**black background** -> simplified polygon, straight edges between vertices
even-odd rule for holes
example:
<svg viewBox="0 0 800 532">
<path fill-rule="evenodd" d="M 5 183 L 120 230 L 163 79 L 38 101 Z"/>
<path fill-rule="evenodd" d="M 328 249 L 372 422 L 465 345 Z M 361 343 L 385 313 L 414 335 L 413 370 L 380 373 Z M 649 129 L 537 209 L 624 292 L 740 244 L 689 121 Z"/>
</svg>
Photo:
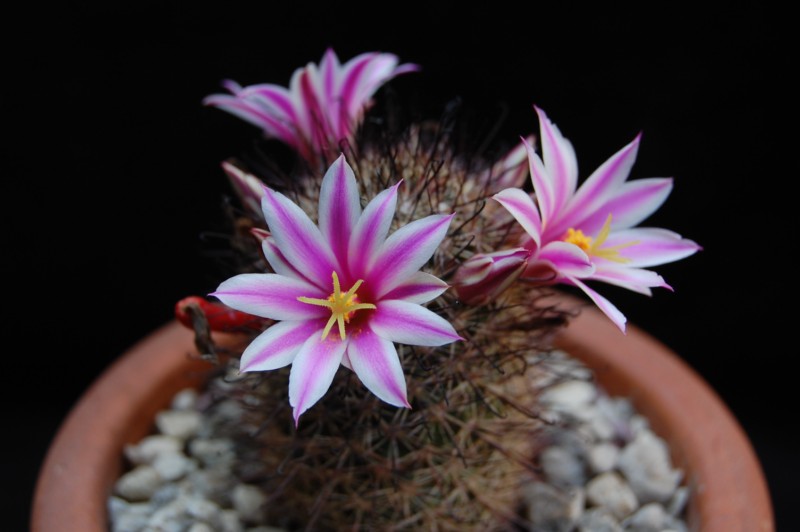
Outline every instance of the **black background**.
<svg viewBox="0 0 800 532">
<path fill-rule="evenodd" d="M 4 388 L 4 474 L 3 519 L 13 529 L 24 529 L 37 470 L 57 426 L 86 386 L 129 345 L 172 317 L 173 303 L 185 295 L 208 293 L 223 277 L 201 233 L 223 229 L 222 196 L 229 192 L 218 163 L 247 149 L 259 133 L 253 128 L 217 110 L 202 108 L 201 98 L 219 90 L 220 79 L 287 84 L 293 68 L 318 59 L 329 45 L 344 59 L 369 50 L 389 51 L 423 66 L 423 72 L 393 81 L 389 90 L 417 104 L 422 116 L 435 117 L 456 95 L 489 126 L 507 112 L 497 140 L 507 143 L 538 128 L 531 104 L 542 106 L 576 146 L 582 178 L 641 130 L 644 142 L 632 177 L 675 176 L 675 190 L 663 209 L 645 224 L 667 227 L 699 242 L 706 249 L 690 259 L 658 269 L 677 292 L 660 291 L 652 299 L 601 287 L 630 319 L 672 347 L 718 391 L 749 434 L 767 474 L 780 529 L 797 524 L 790 514 L 790 477 L 798 471 L 795 377 L 796 333 L 788 318 L 794 317 L 797 267 L 790 255 L 797 248 L 796 195 L 789 189 L 798 178 L 796 139 L 795 100 L 786 78 L 797 71 L 796 47 L 780 23 L 783 15 L 752 9 L 700 12 L 663 7 L 640 11 L 529 6 L 528 11 L 496 4 L 470 9 L 457 4 L 393 5 L 389 15 L 356 7 L 214 7 L 172 7 L 147 2 L 121 7 L 18 14 L 6 18 L 2 122 L 12 142 L 5 141 L 2 184 Z"/>
</svg>

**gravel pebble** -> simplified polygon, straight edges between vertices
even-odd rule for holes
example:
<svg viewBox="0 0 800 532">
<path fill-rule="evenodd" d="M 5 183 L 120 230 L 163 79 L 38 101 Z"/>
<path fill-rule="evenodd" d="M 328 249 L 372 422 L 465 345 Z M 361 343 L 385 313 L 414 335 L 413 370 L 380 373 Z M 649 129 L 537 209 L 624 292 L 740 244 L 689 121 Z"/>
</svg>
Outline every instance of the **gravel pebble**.
<svg viewBox="0 0 800 532">
<path fill-rule="evenodd" d="M 250 523 L 254 524 L 260 522 L 263 518 L 263 509 L 268 497 L 259 489 L 255 486 L 243 484 L 238 484 L 234 489 L 231 497 L 234 509 L 237 511 L 242 521 L 246 523 Z"/>
<path fill-rule="evenodd" d="M 123 498 L 129 501 L 141 501 L 148 500 L 162 484 L 162 479 L 153 467 L 146 465 L 141 465 L 123 475 L 116 483 L 114 491 Z"/>
<path fill-rule="evenodd" d="M 177 393 L 172 400 L 171 407 L 172 410 L 193 410 L 196 408 L 198 396 L 197 392 L 194 389 L 188 388 Z"/>
<path fill-rule="evenodd" d="M 572 530 L 577 518 L 581 515 L 583 503 L 583 494 L 581 489 L 572 494 L 567 493 L 543 482 L 533 482 L 525 486 L 523 493 L 523 497 L 528 507 L 528 518 L 531 523 L 530 531 L 538 531 L 567 532 Z"/>
<path fill-rule="evenodd" d="M 615 444 L 605 442 L 592 446 L 587 453 L 587 463 L 592 473 L 597 474 L 604 473 L 612 470 L 616 465 L 619 455 L 619 449 Z"/>
<path fill-rule="evenodd" d="M 160 454 L 181 452 L 183 445 L 181 441 L 173 437 L 159 434 L 148 436 L 135 445 L 126 445 L 124 451 L 128 460 L 137 465 L 146 464 L 151 464 Z"/>
<path fill-rule="evenodd" d="M 552 446 L 545 449 L 540 456 L 540 464 L 549 482 L 562 487 L 579 486 L 585 485 L 586 480 L 586 476 L 584 472 L 584 464 L 580 457 L 575 453 L 561 446 Z"/>
<path fill-rule="evenodd" d="M 195 462 L 183 454 L 175 452 L 171 452 L 161 454 L 154 460 L 152 466 L 163 480 L 172 481 L 180 479 L 195 467 Z"/>
<path fill-rule="evenodd" d="M 579 532 L 622 532 L 623 530 L 619 523 L 612 514 L 605 509 L 601 508 L 595 508 L 587 511 L 581 516 L 578 527 Z"/>
<path fill-rule="evenodd" d="M 638 502 L 635 494 L 623 479 L 617 474 L 613 472 L 608 472 L 600 475 L 589 481 L 586 488 L 587 500 L 592 504 L 606 509 L 617 518 L 621 519 L 631 514 L 638 506 Z"/>
<path fill-rule="evenodd" d="M 156 424 L 160 432 L 166 435 L 175 437 L 181 440 L 185 440 L 195 435 L 201 426 L 201 416 L 199 412 L 191 410 L 166 410 L 159 412 L 156 416 Z"/>
<path fill-rule="evenodd" d="M 621 452 L 618 466 L 624 474 L 637 497 L 642 503 L 653 502 L 665 502 L 669 500 L 677 487 L 682 475 L 671 467 L 669 451 L 664 441 L 659 438 L 649 428 L 639 432 L 634 439 Z"/>
<path fill-rule="evenodd" d="M 648 503 L 640 508 L 622 523 L 626 530 L 633 532 L 661 532 L 664 528 L 669 516 L 663 506 L 658 503 Z"/>
</svg>

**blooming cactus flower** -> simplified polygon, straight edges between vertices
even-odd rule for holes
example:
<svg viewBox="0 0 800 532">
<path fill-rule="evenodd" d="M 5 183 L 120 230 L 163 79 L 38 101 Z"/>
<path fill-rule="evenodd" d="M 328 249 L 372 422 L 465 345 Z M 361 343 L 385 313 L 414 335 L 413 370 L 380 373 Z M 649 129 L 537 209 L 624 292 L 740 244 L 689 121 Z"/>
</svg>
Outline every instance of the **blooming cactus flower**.
<svg viewBox="0 0 800 532">
<path fill-rule="evenodd" d="M 292 364 L 289 382 L 289 400 L 294 409 L 294 421 L 322 397 L 329 388 L 340 363 L 353 370 L 368 389 L 383 401 L 398 407 L 408 407 L 405 381 L 394 342 L 425 346 L 440 346 L 460 339 L 451 324 L 435 313 L 421 306 L 443 293 L 448 286 L 435 276 L 418 271 L 430 258 L 446 234 L 452 215 L 433 215 L 407 224 L 387 237 L 396 206 L 398 184 L 378 194 L 362 211 L 355 176 L 341 155 L 324 175 L 320 191 L 318 226 L 295 204 L 283 195 L 266 187 L 261 205 L 271 234 L 263 241 L 264 254 L 275 273 L 243 274 L 224 281 L 213 295 L 232 308 L 279 322 L 268 328 L 249 345 L 242 355 L 240 371 L 266 371 Z"/>
<path fill-rule="evenodd" d="M 521 278 L 544 283 L 561 283 L 578 286 L 624 333 L 626 318 L 612 303 L 585 284 L 587 280 L 601 281 L 648 295 L 653 287 L 671 288 L 660 275 L 644 268 L 679 260 L 695 253 L 700 247 L 696 243 L 668 230 L 656 228 L 633 228 L 657 209 L 667 198 L 672 188 L 672 178 L 649 178 L 626 182 L 636 157 L 640 140 L 640 135 L 607 160 L 578 188 L 577 183 L 577 161 L 572 145 L 540 109 L 535 108 L 540 120 L 542 158 L 526 143 L 535 200 L 519 188 L 509 188 L 493 196 L 519 221 L 529 237 L 525 247 L 530 250 L 530 258 Z"/>
<path fill-rule="evenodd" d="M 319 65 L 311 63 L 294 71 L 288 88 L 272 84 L 261 84 L 244 87 L 228 79 L 222 84 L 232 95 L 218 94 L 209 96 L 204 100 L 205 104 L 221 108 L 262 129 L 265 135 L 283 141 L 311 163 L 331 148 L 338 150 L 340 141 L 351 141 L 366 109 L 370 106 L 372 96 L 382 85 L 396 76 L 417 70 L 418 66 L 411 64 L 398 65 L 399 59 L 393 54 L 375 52 L 362 54 L 342 64 L 333 50 L 328 48 Z"/>
</svg>

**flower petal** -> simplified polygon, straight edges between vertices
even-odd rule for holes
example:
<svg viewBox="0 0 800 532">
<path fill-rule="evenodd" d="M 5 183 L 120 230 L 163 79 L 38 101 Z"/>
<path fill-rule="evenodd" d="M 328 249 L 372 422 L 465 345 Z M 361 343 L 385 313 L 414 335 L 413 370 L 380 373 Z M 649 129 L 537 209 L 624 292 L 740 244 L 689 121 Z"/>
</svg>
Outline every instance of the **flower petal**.
<svg viewBox="0 0 800 532">
<path fill-rule="evenodd" d="M 572 196 L 576 189 L 578 173 L 577 160 L 573 146 L 561 133 L 558 127 L 554 125 L 540 108 L 533 106 L 539 117 L 541 136 L 542 154 L 543 162 L 549 176 L 552 180 L 550 189 L 553 195 L 550 214 L 554 215 L 562 209 L 568 199 Z M 543 215 L 543 219 L 549 219 Z"/>
<path fill-rule="evenodd" d="M 375 299 L 380 299 L 387 293 L 408 279 L 428 261 L 444 238 L 453 215 L 432 215 L 425 218 L 414 221 L 400 228 L 387 238 L 378 253 L 377 258 L 368 273 L 368 281 L 370 289 L 374 291 Z"/>
<path fill-rule="evenodd" d="M 610 200 L 602 206 L 591 216 L 581 223 L 580 228 L 587 234 L 596 234 L 603 226 L 609 214 L 612 215 L 611 229 L 616 230 L 628 228 L 636 225 L 648 217 L 662 205 L 669 195 L 672 189 L 672 179 L 666 178 L 646 178 L 627 182 L 622 185 Z"/>
<path fill-rule="evenodd" d="M 517 248 L 488 254 L 480 254 L 471 258 L 459 267 L 455 275 L 455 284 L 459 299 L 468 304 L 478 305 L 483 304 L 495 298 L 508 288 L 527 268 L 530 251 L 523 248 Z"/>
<path fill-rule="evenodd" d="M 538 248 L 541 244 L 541 240 L 542 222 L 538 210 L 531 197 L 519 188 L 510 188 L 500 192 L 494 196 L 494 199 L 501 203 L 518 222 L 533 240 Z"/>
<path fill-rule="evenodd" d="M 322 181 L 319 199 L 319 228 L 323 236 L 329 243 L 340 264 L 347 264 L 348 247 L 351 234 L 361 214 L 361 209 L 358 186 L 352 169 L 346 161 L 344 155 L 340 155 L 327 171 Z"/>
<path fill-rule="evenodd" d="M 337 338 L 329 338 L 321 341 L 321 336 L 313 335 L 305 341 L 297 353 L 292 364 L 289 381 L 289 395 L 290 405 L 294 407 L 293 414 L 296 426 L 301 415 L 318 401 L 328 391 L 348 345 L 348 340 L 343 341 Z"/>
<path fill-rule="evenodd" d="M 244 312 L 275 320 L 306 320 L 326 316 L 330 312 L 327 308 L 308 304 L 298 301 L 298 297 L 326 298 L 329 294 L 316 287 L 301 280 L 277 274 L 240 274 L 221 283 L 216 291 L 211 294 L 230 307 Z"/>
<path fill-rule="evenodd" d="M 496 190 L 500 189 L 522 187 L 529 172 L 527 161 L 527 151 L 526 144 L 532 144 L 536 139 L 531 135 L 524 139 L 526 142 L 521 142 L 507 153 L 491 167 L 491 171 L 487 177 L 491 185 L 491 189 Z"/>
<path fill-rule="evenodd" d="M 244 351 L 241 358 L 240 368 L 241 372 L 273 370 L 290 365 L 303 344 L 313 335 L 320 335 L 325 324 L 324 320 L 308 320 L 306 321 L 284 321 L 276 323 L 268 328 L 257 337 L 253 341 Z"/>
<path fill-rule="evenodd" d="M 551 218 L 556 215 L 555 210 L 553 186 L 553 180 L 541 159 L 535 152 L 532 146 L 523 140 L 527 152 L 530 172 L 537 204 L 541 221 L 540 226 L 540 233 L 547 224 L 551 222 Z"/>
<path fill-rule="evenodd" d="M 682 238 L 679 234 L 665 229 L 657 228 L 633 228 L 628 230 L 615 231 L 610 234 L 605 245 L 609 247 L 624 245 L 633 242 L 637 244 L 620 249 L 620 255 L 628 260 L 624 266 L 633 267 L 649 267 L 676 261 L 689 256 L 703 248 L 691 240 Z"/>
<path fill-rule="evenodd" d="M 561 241 L 547 243 L 536 255 L 536 261 L 545 261 L 551 263 L 561 276 L 566 276 L 584 278 L 594 273 L 595 267 L 589 257 L 581 248 L 576 245 Z"/>
<path fill-rule="evenodd" d="M 281 252 L 272 236 L 267 236 L 262 242 L 262 250 L 268 263 L 275 273 L 288 277 L 302 280 L 310 284 L 314 284 L 307 278 L 301 272 L 288 262 Z"/>
<path fill-rule="evenodd" d="M 409 345 L 434 346 L 443 345 L 461 339 L 450 323 L 437 314 L 419 305 L 397 300 L 386 300 L 378 302 L 376 311 L 370 317 L 369 326 L 376 334 L 388 340 Z"/>
<path fill-rule="evenodd" d="M 371 200 L 364 210 L 355 226 L 350 239 L 349 256 L 349 263 L 352 276 L 357 279 L 364 277 L 368 268 L 377 259 L 377 254 L 385 240 L 395 213 L 397 198 L 397 190 L 402 181 L 385 190 Z"/>
<path fill-rule="evenodd" d="M 282 194 L 267 188 L 262 203 L 262 207 L 268 226 L 278 247 L 288 262 L 296 268 L 308 272 L 307 277 L 322 289 L 329 290 L 332 272 L 339 270 L 337 262 L 330 247 L 317 227 L 299 207 Z"/>
<path fill-rule="evenodd" d="M 629 290 L 647 295 L 651 295 L 650 288 L 654 287 L 665 288 L 672 291 L 672 287 L 657 273 L 646 269 L 628 267 L 627 264 L 606 263 L 598 266 L 596 270 L 588 279 L 600 281 L 625 288 Z"/>
<path fill-rule="evenodd" d="M 396 299 L 418 304 L 426 303 L 434 299 L 446 291 L 449 285 L 433 275 L 419 271 L 385 295 L 384 299 Z"/>
<path fill-rule="evenodd" d="M 635 139 L 612 156 L 599 167 L 592 174 L 581 186 L 565 207 L 564 214 L 560 217 L 556 227 L 552 227 L 552 231 L 556 234 L 564 233 L 569 227 L 582 228 L 582 222 L 593 214 L 613 197 L 628 177 L 637 156 L 641 135 L 637 135 Z M 607 217 L 609 213 L 605 212 L 603 216 Z"/>
<path fill-rule="evenodd" d="M 609 319 L 624 333 L 626 332 L 626 317 L 608 300 L 576 278 L 570 278 L 567 283 L 578 287 L 586 294 Z"/>
<path fill-rule="evenodd" d="M 396 349 L 391 341 L 377 335 L 369 329 L 365 329 L 351 338 L 347 351 L 351 367 L 365 386 L 380 399 L 394 406 L 411 408 L 407 398 L 406 382 Z"/>
</svg>

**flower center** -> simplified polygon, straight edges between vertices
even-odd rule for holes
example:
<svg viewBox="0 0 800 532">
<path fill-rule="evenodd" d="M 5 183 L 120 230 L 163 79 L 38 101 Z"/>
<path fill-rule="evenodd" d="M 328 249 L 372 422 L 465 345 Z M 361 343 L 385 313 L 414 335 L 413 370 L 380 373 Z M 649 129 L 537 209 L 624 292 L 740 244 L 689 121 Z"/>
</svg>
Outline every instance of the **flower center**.
<svg viewBox="0 0 800 532">
<path fill-rule="evenodd" d="M 565 242 L 573 244 L 579 247 L 591 257 L 599 257 L 614 262 L 625 263 L 631 260 L 624 257 L 618 252 L 622 249 L 638 244 L 638 241 L 633 241 L 609 247 L 603 247 L 610 233 L 610 225 L 612 220 L 612 216 L 610 213 L 596 238 L 588 237 L 579 229 L 569 228 L 567 233 L 563 239 Z"/>
<path fill-rule="evenodd" d="M 314 305 L 326 307 L 330 309 L 332 313 L 323 331 L 322 340 L 325 340 L 334 324 L 338 322 L 338 327 L 341 340 L 345 340 L 346 336 L 345 329 L 345 323 L 348 323 L 357 310 L 361 310 L 378 308 L 373 304 L 361 303 L 356 292 L 363 282 L 363 280 L 359 280 L 346 292 L 342 293 L 338 276 L 335 270 L 332 274 L 334 292 L 326 299 L 311 298 L 302 296 L 297 298 L 301 302 Z"/>
</svg>

